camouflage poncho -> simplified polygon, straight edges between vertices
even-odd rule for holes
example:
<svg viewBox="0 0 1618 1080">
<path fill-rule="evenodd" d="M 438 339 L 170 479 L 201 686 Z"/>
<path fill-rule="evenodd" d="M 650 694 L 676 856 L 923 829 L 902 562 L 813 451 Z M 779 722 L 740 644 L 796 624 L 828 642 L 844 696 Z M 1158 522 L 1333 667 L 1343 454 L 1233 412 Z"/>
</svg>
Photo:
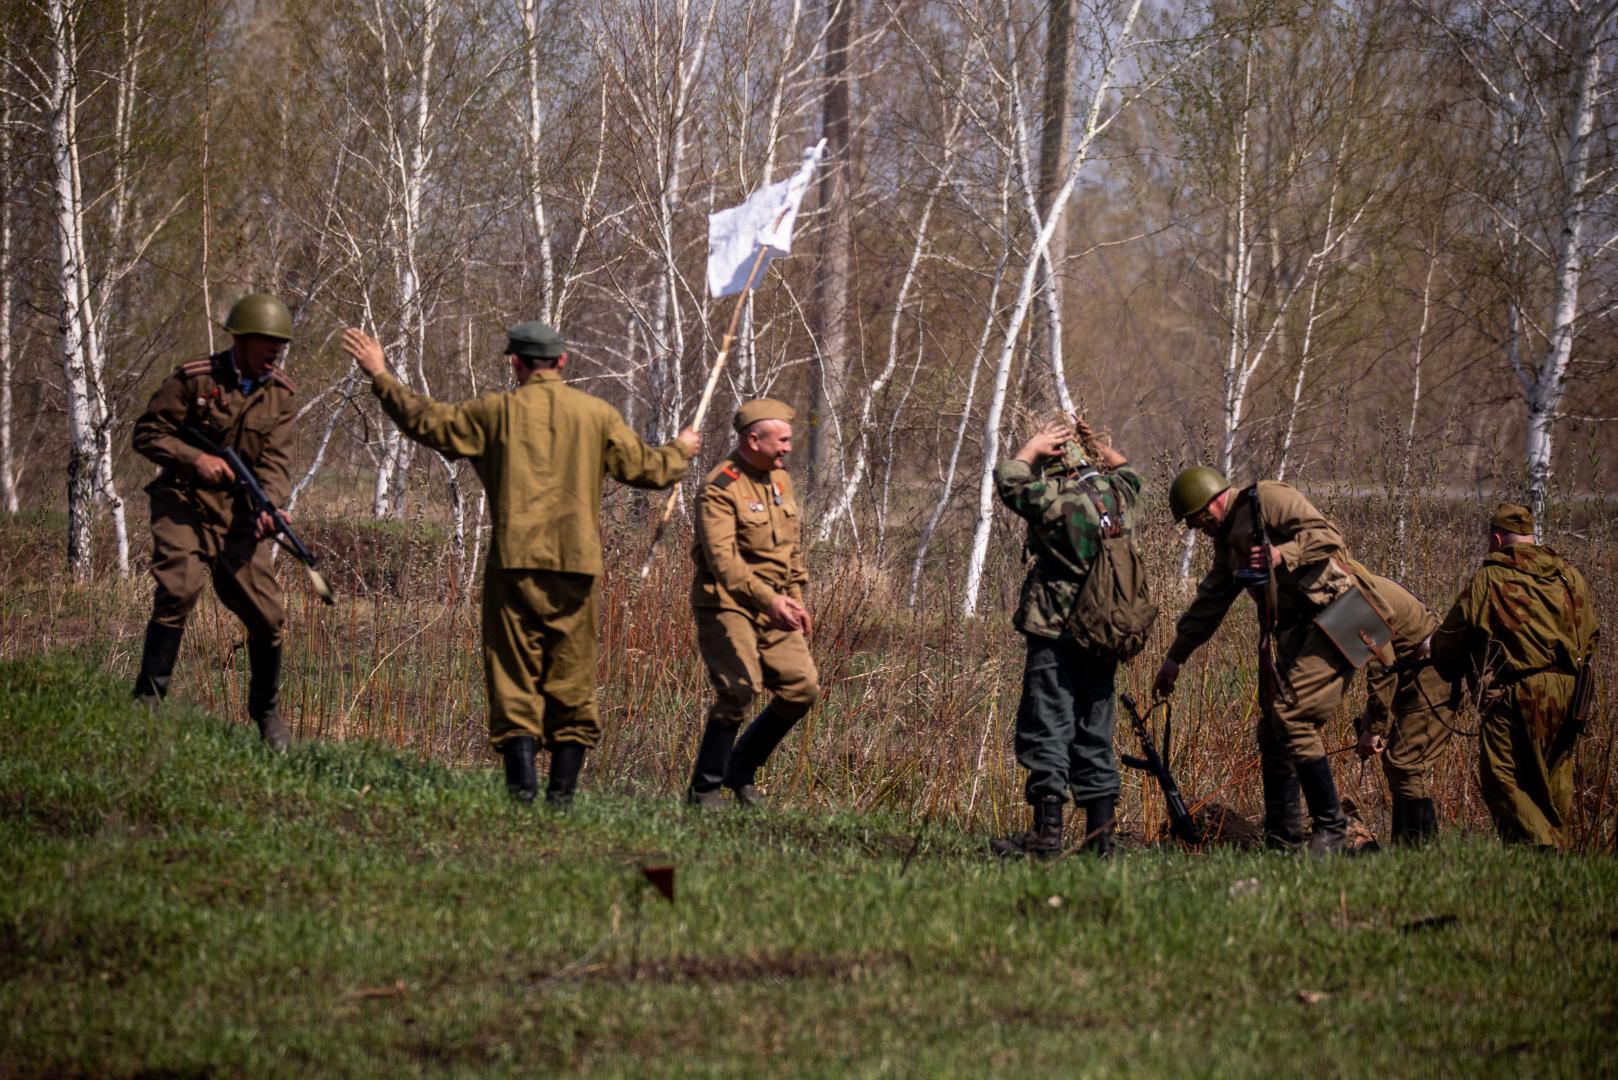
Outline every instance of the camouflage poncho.
<svg viewBox="0 0 1618 1080">
<path fill-rule="evenodd" d="M 1025 634 L 1059 639 L 1065 631 L 1065 621 L 1099 548 L 1101 523 L 1094 504 L 1075 479 L 1062 475 L 1041 476 L 1025 463 L 1011 458 L 998 463 L 995 474 L 997 493 L 1006 506 L 1029 523 L 1028 548 L 1034 557 L 1024 581 L 1013 625 Z M 1096 491 L 1108 513 L 1116 516 L 1126 532 L 1133 532 L 1135 525 L 1134 509 L 1142 486 L 1141 478 L 1126 464 L 1112 471 L 1093 475 L 1081 483 Z"/>
</svg>

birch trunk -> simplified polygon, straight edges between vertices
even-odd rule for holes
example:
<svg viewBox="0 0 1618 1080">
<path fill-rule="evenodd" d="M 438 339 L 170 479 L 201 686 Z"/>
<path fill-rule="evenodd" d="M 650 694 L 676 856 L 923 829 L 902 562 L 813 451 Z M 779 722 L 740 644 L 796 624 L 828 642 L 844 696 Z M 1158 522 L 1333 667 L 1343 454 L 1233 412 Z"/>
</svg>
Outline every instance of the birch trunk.
<svg viewBox="0 0 1618 1080">
<path fill-rule="evenodd" d="M 12 202 L 15 177 L 12 155 L 11 100 L 8 94 L 0 100 L 0 509 L 15 514 L 19 508 L 14 465 L 13 420 L 13 399 L 12 248 Z"/>
<path fill-rule="evenodd" d="M 1066 257 L 1065 205 L 1054 199 L 1066 171 L 1070 140 L 1069 104 L 1071 96 L 1072 46 L 1075 0 L 1051 0 L 1048 10 L 1037 183 L 1035 201 L 1040 221 L 1055 217 L 1056 223 L 1039 277 L 1038 287 L 1044 320 L 1034 328 L 1032 348 L 1035 355 L 1047 359 L 1051 380 L 1050 388 L 1043 386 L 1033 363 L 1026 368 L 1024 399 L 1034 413 L 1045 414 L 1058 404 L 1066 413 L 1073 409 L 1063 361 L 1062 299 L 1059 276 Z"/>
<path fill-rule="evenodd" d="M 1398 497 L 1398 512 L 1395 535 L 1395 550 L 1397 554 L 1396 575 L 1403 577 L 1407 561 L 1406 537 L 1407 533 L 1409 502 L 1408 495 L 1413 463 L 1415 440 L 1422 393 L 1422 370 L 1426 337 L 1430 324 L 1433 273 L 1437 262 L 1437 238 L 1436 230 L 1429 253 L 1422 300 L 1422 311 L 1414 351 L 1411 402 L 1406 431 Z"/>
<path fill-rule="evenodd" d="M 842 475 L 842 450 L 836 433 L 845 395 L 848 366 L 848 329 L 852 230 L 850 198 L 850 95 L 848 63 L 855 0 L 828 0 L 822 119 L 822 134 L 827 144 L 819 182 L 819 204 L 826 217 L 814 290 L 814 338 L 817 346 L 810 377 L 810 405 L 808 498 L 815 500 Z"/>
</svg>

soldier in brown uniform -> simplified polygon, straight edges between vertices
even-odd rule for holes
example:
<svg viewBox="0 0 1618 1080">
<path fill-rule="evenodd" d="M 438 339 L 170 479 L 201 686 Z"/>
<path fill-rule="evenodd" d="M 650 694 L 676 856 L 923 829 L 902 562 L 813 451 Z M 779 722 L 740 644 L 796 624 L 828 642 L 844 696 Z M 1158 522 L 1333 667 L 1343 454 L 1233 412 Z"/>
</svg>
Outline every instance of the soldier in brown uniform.
<svg viewBox="0 0 1618 1080">
<path fill-rule="evenodd" d="M 210 574 L 217 597 L 245 626 L 250 666 L 248 711 L 265 741 L 278 750 L 288 746 L 289 734 L 278 708 L 284 613 L 283 595 L 271 564 L 272 517 L 253 513 L 228 464 L 201 446 L 232 446 L 255 473 L 271 502 L 281 506 L 289 494 L 294 382 L 274 365 L 291 337 L 291 316 L 276 297 L 253 293 L 234 304 L 225 325 L 234 337 L 230 349 L 179 366 L 163 381 L 133 428 L 133 447 L 160 467 L 159 476 L 149 485 L 155 597 L 133 693 L 137 699 L 155 706 L 167 693 L 187 618 Z"/>
<path fill-rule="evenodd" d="M 792 727 L 808 712 L 819 696 L 818 676 L 806 642 L 812 621 L 802 596 L 807 579 L 800 547 L 800 511 L 784 461 L 791 448 L 793 409 L 777 400 L 759 399 L 744 403 L 734 417 L 738 446 L 707 476 L 699 501 L 693 557 L 696 566 L 691 597 L 697 624 L 698 645 L 715 691 L 686 797 L 691 804 L 708 807 L 723 803 L 722 787 L 729 787 L 743 806 L 758 806 L 763 800 L 755 785 L 756 773 Z M 739 727 L 761 689 L 774 693 L 772 699 L 738 738 Z"/>
<path fill-rule="evenodd" d="M 1328 605 L 1356 588 L 1386 624 L 1399 613 L 1387 597 L 1391 582 L 1372 574 L 1350 557 L 1339 531 L 1300 492 L 1285 483 L 1262 481 L 1244 489 L 1234 488 L 1215 470 L 1199 466 L 1181 472 L 1170 491 L 1174 517 L 1203 532 L 1214 542 L 1212 564 L 1189 608 L 1178 621 L 1176 634 L 1153 684 L 1158 697 L 1171 695 L 1181 665 L 1215 633 L 1232 603 L 1246 589 L 1253 589 L 1273 647 L 1274 668 L 1261 661 L 1261 712 L 1257 733 L 1264 789 L 1266 844 L 1280 849 L 1296 848 L 1304 840 L 1297 802 L 1300 789 L 1314 822 L 1308 847 L 1320 853 L 1342 850 L 1347 826 L 1319 729 L 1335 714 L 1356 667 L 1315 620 Z M 1394 664 L 1401 641 L 1407 652 L 1424 638 L 1418 622 L 1393 627 L 1394 643 L 1375 654 L 1384 664 Z M 1272 591 L 1275 610 L 1266 614 Z"/>
<path fill-rule="evenodd" d="M 1385 580 L 1378 591 L 1378 599 L 1389 605 L 1388 621 L 1395 631 L 1393 644 L 1399 659 L 1391 669 L 1375 664 L 1369 669 L 1367 707 L 1358 727 L 1360 735 L 1356 749 L 1362 761 L 1378 754 L 1391 794 L 1391 839 L 1396 843 L 1418 845 L 1431 839 L 1437 832 L 1437 814 L 1428 785 L 1433 763 L 1453 734 L 1454 701 L 1450 686 L 1429 660 L 1429 639 L 1438 626 L 1438 618 L 1420 601 L 1392 580 Z"/>
<path fill-rule="evenodd" d="M 1479 776 L 1483 794 L 1502 840 L 1553 848 L 1565 847 L 1573 800 L 1574 744 L 1583 727 L 1582 693 L 1599 636 L 1593 599 L 1584 577 L 1552 549 L 1534 543 L 1534 521 L 1527 507 L 1501 502 L 1489 521 L 1489 555 L 1465 587 L 1432 639 L 1432 661 L 1440 674 L 1455 682 L 1467 680 L 1479 702 Z"/>
<path fill-rule="evenodd" d="M 383 407 L 407 436 L 451 458 L 471 459 L 488 495 L 493 529 L 486 565 L 482 604 L 482 629 L 491 744 L 504 760 L 508 791 L 521 802 L 531 802 L 537 791 L 535 756 L 541 745 L 552 754 L 546 801 L 558 807 L 570 804 L 586 751 L 599 743 L 600 723 L 595 697 L 597 662 L 596 580 L 604 568 L 597 520 L 605 475 L 639 488 L 667 488 L 679 480 L 701 440 L 690 428 L 662 448 L 646 445 L 608 403 L 565 384 L 560 376 L 567 360 L 562 335 L 542 322 L 525 322 L 510 329 L 506 349 L 518 386 L 514 391 L 492 392 L 458 404 L 438 403 L 407 388 L 387 372 L 381 345 L 358 329 L 345 330 L 342 346 L 368 376 Z"/>
</svg>

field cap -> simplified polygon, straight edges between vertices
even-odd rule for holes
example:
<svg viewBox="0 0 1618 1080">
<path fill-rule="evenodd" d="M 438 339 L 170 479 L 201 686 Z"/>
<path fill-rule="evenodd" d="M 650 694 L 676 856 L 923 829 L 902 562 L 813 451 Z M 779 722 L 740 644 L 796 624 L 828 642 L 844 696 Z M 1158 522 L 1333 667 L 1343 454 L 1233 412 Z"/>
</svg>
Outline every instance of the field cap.
<svg viewBox="0 0 1618 1080">
<path fill-rule="evenodd" d="M 1496 507 L 1490 520 L 1490 529 L 1501 532 L 1522 535 L 1534 535 L 1534 520 L 1531 512 L 1526 506 L 1501 501 Z"/>
<path fill-rule="evenodd" d="M 747 401 L 740 406 L 735 415 L 733 425 L 737 432 L 741 433 L 755 423 L 766 420 L 780 420 L 790 422 L 795 419 L 795 410 L 784 402 L 768 398 L 760 398 Z"/>
<path fill-rule="evenodd" d="M 506 352 L 527 359 L 554 359 L 562 356 L 565 349 L 565 338 L 556 330 L 543 322 L 529 321 L 515 325 L 508 330 L 508 340 Z"/>
</svg>

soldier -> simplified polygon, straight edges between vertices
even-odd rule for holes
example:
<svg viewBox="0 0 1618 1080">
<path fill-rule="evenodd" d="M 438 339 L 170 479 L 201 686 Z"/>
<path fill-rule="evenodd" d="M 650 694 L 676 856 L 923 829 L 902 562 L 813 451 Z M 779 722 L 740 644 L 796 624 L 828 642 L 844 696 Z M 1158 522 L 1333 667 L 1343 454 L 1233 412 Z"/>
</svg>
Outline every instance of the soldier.
<svg viewBox="0 0 1618 1080">
<path fill-rule="evenodd" d="M 248 711 L 265 743 L 284 751 L 291 738 L 277 707 L 285 613 L 283 595 L 271 563 L 272 516 L 252 513 L 227 462 L 201 446 L 232 446 L 255 473 L 272 503 L 283 504 L 290 491 L 289 471 L 295 383 L 274 365 L 291 338 L 291 315 L 279 298 L 255 293 L 236 301 L 225 322 L 233 338 L 230 349 L 179 366 L 161 383 L 133 430 L 133 447 L 161 468 L 149 486 L 155 594 L 133 697 L 153 708 L 167 695 L 186 620 L 210 574 L 217 597 L 245 626 L 250 669 Z"/>
<path fill-rule="evenodd" d="M 594 689 L 597 666 L 596 578 L 603 572 L 598 520 L 604 474 L 637 488 L 666 488 L 678 481 L 701 442 L 690 428 L 662 448 L 645 445 L 608 403 L 566 385 L 560 376 L 568 358 L 561 334 L 541 322 L 524 322 L 509 329 L 506 350 L 518 387 L 456 404 L 438 403 L 405 387 L 387 371 L 382 346 L 357 328 L 344 331 L 342 347 L 369 377 L 382 406 L 406 435 L 448 457 L 471 459 L 488 495 L 493 529 L 483 585 L 482 626 L 491 747 L 503 758 L 508 792 L 521 803 L 531 803 L 537 792 L 535 757 L 541 744 L 551 753 L 546 803 L 559 808 L 571 803 L 586 752 L 597 744 L 601 730 Z"/>
<path fill-rule="evenodd" d="M 1479 776 L 1483 795 L 1502 840 L 1553 848 L 1565 847 L 1573 794 L 1573 745 L 1583 726 L 1583 706 L 1576 707 L 1599 636 L 1593 600 L 1583 575 L 1551 549 L 1534 543 L 1534 521 L 1527 507 L 1501 502 L 1489 521 L 1489 554 L 1463 590 L 1432 640 L 1432 660 L 1439 673 L 1454 683 L 1466 678 L 1479 702 Z"/>
<path fill-rule="evenodd" d="M 1298 806 L 1300 790 L 1314 822 L 1308 845 L 1316 853 L 1343 850 L 1347 825 L 1319 729 L 1333 716 L 1357 667 L 1316 620 L 1330 603 L 1356 590 L 1385 624 L 1401 611 L 1389 599 L 1391 582 L 1372 574 L 1350 557 L 1339 531 L 1299 491 L 1284 483 L 1262 481 L 1239 491 L 1212 468 L 1197 466 L 1181 471 L 1170 491 L 1173 517 L 1204 533 L 1215 543 L 1212 564 L 1191 605 L 1178 621 L 1174 639 L 1154 681 L 1154 694 L 1171 695 L 1182 663 L 1216 632 L 1231 604 L 1245 588 L 1254 589 L 1261 620 L 1260 715 L 1257 736 L 1263 778 L 1266 846 L 1286 850 L 1298 848 L 1304 840 Z M 1408 650 L 1423 638 L 1418 625 L 1403 617 L 1391 634 Z M 1397 646 L 1386 645 L 1372 653 L 1384 664 L 1394 664 Z"/>
<path fill-rule="evenodd" d="M 784 461 L 791 450 L 793 408 L 777 400 L 757 399 L 743 403 L 732 421 L 739 439 L 735 448 L 706 478 L 699 500 L 693 551 L 695 571 L 691 596 L 697 627 L 698 645 L 715 691 L 687 793 L 687 803 L 705 808 L 723 805 L 722 787 L 729 787 L 742 807 L 761 806 L 755 775 L 793 726 L 809 711 L 819 696 L 818 675 L 806 641 L 813 624 L 802 593 L 807 580 L 800 546 L 800 511 Z M 774 695 L 738 738 L 738 731 L 761 688 Z"/>
<path fill-rule="evenodd" d="M 1143 482 L 1121 453 L 1104 444 L 1095 447 L 1105 472 L 1099 472 L 1086 460 L 1081 441 L 1093 438 L 1081 420 L 1076 431 L 1064 423 L 1052 424 L 1029 439 L 1013 458 L 999 462 L 994 475 L 1000 499 L 1028 523 L 1027 549 L 1033 553 L 1012 625 L 1026 637 L 1026 660 L 1022 695 L 1014 726 L 1017 761 L 1026 770 L 1025 797 L 1032 810 L 1032 828 L 1013 837 L 991 840 L 991 851 L 1002 856 L 1028 855 L 1049 858 L 1062 850 L 1063 809 L 1070 790 L 1076 808 L 1085 809 L 1086 847 L 1103 857 L 1111 854 L 1119 776 L 1113 749 L 1116 659 L 1084 648 L 1070 633 L 1067 621 L 1097 554 L 1105 524 L 1120 523 L 1126 535 L 1134 530 L 1134 509 Z"/>
<path fill-rule="evenodd" d="M 1385 580 L 1377 595 L 1388 606 L 1388 621 L 1394 630 L 1393 648 L 1398 659 L 1391 669 L 1378 666 L 1368 675 L 1368 696 L 1356 750 L 1362 760 L 1378 755 L 1391 792 L 1391 839 L 1395 844 L 1421 845 L 1436 836 L 1437 827 L 1436 810 L 1427 785 L 1433 763 L 1453 733 L 1453 699 L 1448 682 L 1432 666 L 1429 656 L 1429 640 L 1439 621 L 1428 608 L 1396 582 Z"/>
</svg>

